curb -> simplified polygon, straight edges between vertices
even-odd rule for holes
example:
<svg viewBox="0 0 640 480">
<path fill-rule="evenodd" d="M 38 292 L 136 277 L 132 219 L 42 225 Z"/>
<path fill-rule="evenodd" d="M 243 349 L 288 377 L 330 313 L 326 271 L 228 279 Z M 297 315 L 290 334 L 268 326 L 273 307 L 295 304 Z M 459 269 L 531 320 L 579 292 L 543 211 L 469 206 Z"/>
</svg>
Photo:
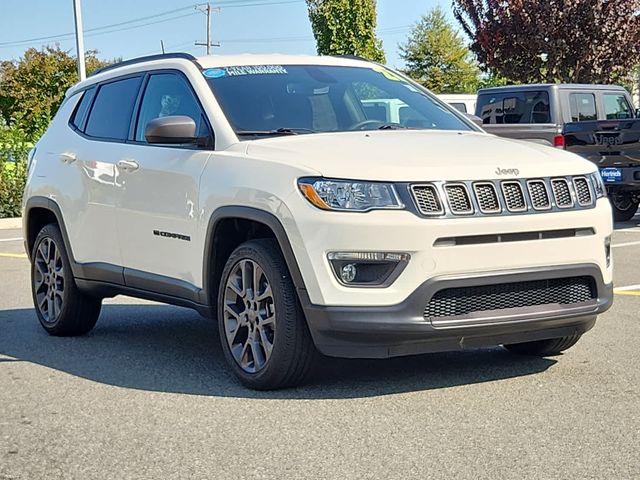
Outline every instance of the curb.
<svg viewBox="0 0 640 480">
<path fill-rule="evenodd" d="M 16 218 L 8 218 L 0 219 L 0 230 L 11 229 L 21 229 L 22 227 L 22 219 L 23 218 L 20 217 Z"/>
</svg>

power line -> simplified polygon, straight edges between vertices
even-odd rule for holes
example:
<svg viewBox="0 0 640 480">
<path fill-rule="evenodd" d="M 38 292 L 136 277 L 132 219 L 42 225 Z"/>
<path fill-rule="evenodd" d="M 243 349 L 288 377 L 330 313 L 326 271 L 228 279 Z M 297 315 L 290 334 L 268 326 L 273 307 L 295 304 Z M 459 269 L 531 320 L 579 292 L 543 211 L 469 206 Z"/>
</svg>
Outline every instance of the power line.
<svg viewBox="0 0 640 480">
<path fill-rule="evenodd" d="M 161 20 L 161 21 L 145 23 L 138 25 L 133 24 L 187 10 L 194 8 L 193 4 L 179 8 L 122 22 L 86 29 L 85 33 L 92 34 L 84 36 L 94 36 L 97 32 L 104 33 L 111 33 L 138 28 L 181 18 L 183 18 L 192 14 L 177 16 Z M 216 2 L 216 7 L 233 8 L 237 8 L 278 5 L 298 3 L 302 3 L 305 0 L 296 0 L 280 1 L 266 0 L 260 3 L 258 0 L 238 1 L 227 1 Z M 26 45 L 37 42 L 56 40 L 66 40 L 74 37 L 74 32 L 66 33 L 4 42 L 0 42 L 0 48 L 6 48 Z M 110 30 L 125 25 L 133 25 L 127 28 L 122 29 Z"/>
<path fill-rule="evenodd" d="M 89 33 L 98 31 L 145 21 L 154 18 L 165 16 L 192 8 L 191 6 L 181 8 L 163 12 L 122 22 L 86 29 L 84 32 Z M 6 42 L 0 42 L 0 46 L 4 46 L 15 45 L 34 42 L 45 40 L 49 40 L 60 39 L 60 38 L 74 36 L 74 32 L 54 35 Z"/>
</svg>

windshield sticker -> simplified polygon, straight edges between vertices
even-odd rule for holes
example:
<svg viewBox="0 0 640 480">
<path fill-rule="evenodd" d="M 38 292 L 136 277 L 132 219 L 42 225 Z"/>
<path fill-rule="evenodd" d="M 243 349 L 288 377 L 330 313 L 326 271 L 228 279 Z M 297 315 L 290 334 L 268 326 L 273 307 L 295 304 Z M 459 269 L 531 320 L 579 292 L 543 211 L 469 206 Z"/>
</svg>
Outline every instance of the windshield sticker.
<svg viewBox="0 0 640 480">
<path fill-rule="evenodd" d="M 258 75 L 285 75 L 289 72 L 281 65 L 254 65 L 252 66 L 237 66 L 224 68 L 225 76 L 235 76 Z"/>
<path fill-rule="evenodd" d="M 404 80 L 398 75 L 392 71 L 385 68 L 381 66 L 374 66 L 373 70 L 383 75 L 388 79 L 394 81 L 398 81 L 403 82 Z"/>
<path fill-rule="evenodd" d="M 225 70 L 221 68 L 210 68 L 203 71 L 203 75 L 208 78 L 220 78 L 225 76 L 226 74 Z"/>
</svg>

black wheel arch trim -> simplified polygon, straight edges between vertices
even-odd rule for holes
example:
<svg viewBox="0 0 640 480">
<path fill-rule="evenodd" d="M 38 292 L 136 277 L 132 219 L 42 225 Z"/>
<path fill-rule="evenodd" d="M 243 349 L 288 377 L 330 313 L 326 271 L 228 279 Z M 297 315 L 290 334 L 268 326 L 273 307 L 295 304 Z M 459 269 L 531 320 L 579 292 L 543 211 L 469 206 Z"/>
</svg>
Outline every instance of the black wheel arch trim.
<svg viewBox="0 0 640 480">
<path fill-rule="evenodd" d="M 302 302 L 307 296 L 305 284 L 301 272 L 286 231 L 280 220 L 274 214 L 258 208 L 243 206 L 224 206 L 215 210 L 209 219 L 205 241 L 205 247 L 203 267 L 203 301 L 214 308 L 216 304 L 217 292 L 212 292 L 213 272 L 216 260 L 213 241 L 215 237 L 216 230 L 222 220 L 233 218 L 254 221 L 266 225 L 274 234 L 282 252 L 295 287 Z"/>
</svg>

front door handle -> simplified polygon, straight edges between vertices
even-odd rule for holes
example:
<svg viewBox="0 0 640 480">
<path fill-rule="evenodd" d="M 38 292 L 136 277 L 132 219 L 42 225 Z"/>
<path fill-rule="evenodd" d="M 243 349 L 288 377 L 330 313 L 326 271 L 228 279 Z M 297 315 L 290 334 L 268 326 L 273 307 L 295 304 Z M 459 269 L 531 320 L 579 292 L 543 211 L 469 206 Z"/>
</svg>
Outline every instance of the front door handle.
<svg viewBox="0 0 640 480">
<path fill-rule="evenodd" d="M 139 169 L 139 164 L 134 160 L 121 160 L 117 162 L 117 166 L 123 170 L 129 172 L 133 172 Z"/>
<path fill-rule="evenodd" d="M 75 154 L 71 153 L 63 153 L 59 155 L 59 157 L 62 163 L 69 164 L 75 162 L 77 158 Z"/>
</svg>

